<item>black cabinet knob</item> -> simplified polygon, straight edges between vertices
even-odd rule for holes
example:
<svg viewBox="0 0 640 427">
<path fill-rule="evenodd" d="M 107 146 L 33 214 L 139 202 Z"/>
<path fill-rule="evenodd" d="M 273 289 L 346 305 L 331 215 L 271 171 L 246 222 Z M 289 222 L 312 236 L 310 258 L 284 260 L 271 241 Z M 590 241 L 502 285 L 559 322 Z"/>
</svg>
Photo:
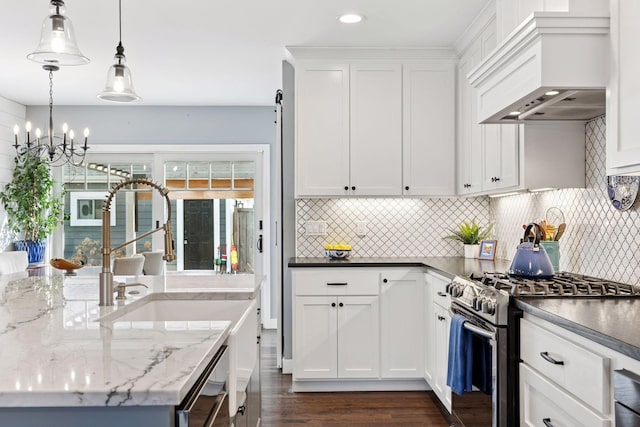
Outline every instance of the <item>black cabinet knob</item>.
<svg viewBox="0 0 640 427">
<path fill-rule="evenodd" d="M 387 283 L 389 281 L 386 279 L 387 278 L 383 279 L 383 283 Z"/>
<path fill-rule="evenodd" d="M 352 185 L 351 190 L 355 191 L 357 189 L 355 188 L 357 187 L 353 186 Z"/>
<path fill-rule="evenodd" d="M 339 303 L 339 307 L 343 307 L 345 305 L 342 303 L 343 302 Z"/>
<path fill-rule="evenodd" d="M 345 191 L 348 191 L 349 189 L 348 185 L 347 187 L 346 185 L 344 188 Z"/>
<path fill-rule="evenodd" d="M 462 186 L 465 188 L 470 188 L 471 186 L 472 185 L 467 183 Z"/>
<path fill-rule="evenodd" d="M 499 182 L 501 180 L 500 177 L 496 177 L 495 180 L 497 182 Z"/>
<path fill-rule="evenodd" d="M 332 303 L 331 305 L 332 307 L 336 307 L 336 303 Z"/>
<path fill-rule="evenodd" d="M 409 191 L 408 190 L 411 188 L 409 186 L 405 186 L 405 190 Z"/>
</svg>

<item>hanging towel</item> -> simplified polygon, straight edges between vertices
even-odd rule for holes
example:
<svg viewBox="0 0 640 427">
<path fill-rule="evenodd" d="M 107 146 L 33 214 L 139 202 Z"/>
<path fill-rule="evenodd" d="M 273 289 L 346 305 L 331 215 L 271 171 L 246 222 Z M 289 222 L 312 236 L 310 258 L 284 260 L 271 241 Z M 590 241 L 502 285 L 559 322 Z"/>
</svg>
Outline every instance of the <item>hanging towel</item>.
<svg viewBox="0 0 640 427">
<path fill-rule="evenodd" d="M 450 386 L 452 391 L 459 395 L 463 395 L 465 391 L 472 391 L 473 357 L 472 333 L 468 331 L 464 328 L 465 318 L 459 314 L 454 314 L 451 319 L 448 355 L 447 385 Z"/>
<path fill-rule="evenodd" d="M 491 364 L 492 360 L 492 350 L 491 345 L 488 339 L 472 334 L 473 358 L 473 365 L 472 384 L 485 394 L 491 395 L 492 391 L 492 368 Z"/>
</svg>

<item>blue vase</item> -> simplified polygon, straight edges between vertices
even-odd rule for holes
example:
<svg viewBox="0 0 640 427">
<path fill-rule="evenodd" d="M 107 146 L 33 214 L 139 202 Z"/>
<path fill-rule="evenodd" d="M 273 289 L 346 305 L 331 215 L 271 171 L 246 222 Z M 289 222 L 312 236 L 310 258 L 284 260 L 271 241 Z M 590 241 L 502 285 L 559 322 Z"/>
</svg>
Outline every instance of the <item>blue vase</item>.
<svg viewBox="0 0 640 427">
<path fill-rule="evenodd" d="M 28 256 L 28 260 L 29 264 L 38 264 L 43 262 L 45 252 L 46 248 L 46 241 L 19 240 L 14 242 L 14 247 L 16 251 L 23 251 L 27 252 Z"/>
</svg>

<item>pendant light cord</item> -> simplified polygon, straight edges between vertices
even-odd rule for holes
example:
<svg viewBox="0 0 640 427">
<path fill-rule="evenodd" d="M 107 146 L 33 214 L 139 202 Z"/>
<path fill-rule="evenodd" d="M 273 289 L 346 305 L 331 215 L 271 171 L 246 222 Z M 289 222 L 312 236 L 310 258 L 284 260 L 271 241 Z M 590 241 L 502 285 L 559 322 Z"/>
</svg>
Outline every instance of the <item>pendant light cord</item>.
<svg viewBox="0 0 640 427">
<path fill-rule="evenodd" d="M 119 0 L 119 41 L 121 44 L 122 36 L 122 30 L 121 7 L 121 0 Z"/>
<path fill-rule="evenodd" d="M 49 121 L 49 133 L 50 147 L 53 147 L 54 132 L 53 131 L 53 119 L 52 115 L 53 109 L 53 71 L 49 69 L 49 116 L 50 114 Z"/>
</svg>

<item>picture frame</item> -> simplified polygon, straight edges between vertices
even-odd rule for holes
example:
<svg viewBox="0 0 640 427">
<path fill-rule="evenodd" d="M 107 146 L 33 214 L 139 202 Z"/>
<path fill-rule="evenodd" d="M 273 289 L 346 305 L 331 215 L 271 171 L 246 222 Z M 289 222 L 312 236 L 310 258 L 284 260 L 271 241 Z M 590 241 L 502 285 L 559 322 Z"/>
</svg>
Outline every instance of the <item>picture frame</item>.
<svg viewBox="0 0 640 427">
<path fill-rule="evenodd" d="M 102 206 L 104 201 L 108 194 L 107 192 L 70 192 L 70 226 L 102 226 Z M 116 226 L 116 216 L 114 211 L 110 218 L 110 226 Z M 115 205 L 115 196 L 113 196 L 112 204 Z"/>
<path fill-rule="evenodd" d="M 494 260 L 495 258 L 497 244 L 497 240 L 483 240 L 480 244 L 480 249 L 478 258 L 485 260 Z"/>
</svg>

